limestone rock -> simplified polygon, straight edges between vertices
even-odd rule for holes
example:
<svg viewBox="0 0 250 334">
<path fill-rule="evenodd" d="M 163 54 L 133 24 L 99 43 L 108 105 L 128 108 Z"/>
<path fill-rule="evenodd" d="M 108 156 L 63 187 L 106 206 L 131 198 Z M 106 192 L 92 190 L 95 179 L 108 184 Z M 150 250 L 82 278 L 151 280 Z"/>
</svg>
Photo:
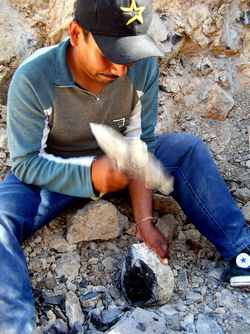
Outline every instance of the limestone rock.
<svg viewBox="0 0 250 334">
<path fill-rule="evenodd" d="M 232 96 L 227 92 L 221 88 L 218 84 L 214 84 L 212 88 L 210 90 L 208 96 L 208 117 L 213 119 L 220 120 L 225 120 L 228 115 L 228 114 L 233 107 L 234 105 L 234 100 Z"/>
<path fill-rule="evenodd" d="M 83 312 L 82 312 L 80 303 L 78 297 L 71 291 L 66 294 L 66 299 L 65 304 L 66 314 L 69 321 L 69 324 L 71 328 L 75 326 L 77 324 L 81 325 L 83 324 L 85 319 L 84 316 Z"/>
<path fill-rule="evenodd" d="M 168 265 L 161 262 L 158 256 L 143 243 L 132 245 L 129 249 L 122 268 L 121 275 L 121 287 L 124 295 L 130 304 L 141 306 L 142 305 L 160 305 L 169 302 L 174 288 L 174 277 L 170 267 Z"/>
<path fill-rule="evenodd" d="M 67 220 L 68 224 L 67 239 L 69 243 L 75 243 L 83 241 L 98 240 L 107 240 L 116 238 L 120 235 L 127 220 L 125 216 L 121 215 L 114 205 L 104 200 L 101 200 L 97 202 L 92 202 L 88 204 L 82 209 L 78 210 L 74 215 L 68 215 Z"/>
<path fill-rule="evenodd" d="M 142 334 L 140 333 L 149 334 L 155 333 L 162 334 L 167 334 L 167 325 L 164 317 L 155 312 L 146 310 L 140 308 L 136 308 L 133 312 L 127 312 L 125 316 L 109 331 L 106 333 L 111 334 L 126 334 L 130 333 L 137 334 Z"/>
<path fill-rule="evenodd" d="M 49 7 L 49 11 L 50 15 L 48 27 L 49 35 L 49 40 L 53 43 L 57 43 L 61 41 L 67 34 L 68 26 L 71 21 L 73 18 L 73 12 L 74 8 L 75 0 L 57 0 L 53 1 L 50 1 Z"/>
<path fill-rule="evenodd" d="M 20 60 L 27 56 L 36 45 L 37 43 L 37 39 L 36 32 L 30 27 L 22 16 L 17 10 L 10 6 L 8 0 L 1 0 L 0 5 L 0 31 L 4 31 L 4 34 L 0 34 L 1 51 L 0 58 L 0 64 L 6 65 L 10 63 L 14 57 Z"/>
</svg>

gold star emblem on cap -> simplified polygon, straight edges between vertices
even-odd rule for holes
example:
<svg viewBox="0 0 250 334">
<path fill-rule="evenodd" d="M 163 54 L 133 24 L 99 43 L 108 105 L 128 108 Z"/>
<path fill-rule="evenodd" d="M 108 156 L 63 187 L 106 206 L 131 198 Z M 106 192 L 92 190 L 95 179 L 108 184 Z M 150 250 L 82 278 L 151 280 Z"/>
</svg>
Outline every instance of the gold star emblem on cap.
<svg viewBox="0 0 250 334">
<path fill-rule="evenodd" d="M 136 21 L 136 20 L 143 24 L 143 18 L 142 13 L 144 12 L 145 8 L 145 6 L 139 7 L 138 8 L 135 0 L 132 0 L 130 7 L 120 7 L 121 10 L 126 13 L 130 13 L 134 16 L 125 24 L 128 25 Z"/>
</svg>

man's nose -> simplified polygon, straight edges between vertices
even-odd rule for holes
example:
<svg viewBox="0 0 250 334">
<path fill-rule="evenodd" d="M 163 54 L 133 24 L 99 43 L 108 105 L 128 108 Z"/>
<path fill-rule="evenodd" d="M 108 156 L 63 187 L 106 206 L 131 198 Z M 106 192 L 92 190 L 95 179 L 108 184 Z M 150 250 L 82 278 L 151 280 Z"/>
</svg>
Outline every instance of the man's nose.
<svg viewBox="0 0 250 334">
<path fill-rule="evenodd" d="M 123 64 L 119 65 L 121 64 L 114 64 L 113 62 L 111 69 L 111 73 L 116 76 L 121 77 L 127 74 L 127 70 L 128 66 Z"/>
</svg>

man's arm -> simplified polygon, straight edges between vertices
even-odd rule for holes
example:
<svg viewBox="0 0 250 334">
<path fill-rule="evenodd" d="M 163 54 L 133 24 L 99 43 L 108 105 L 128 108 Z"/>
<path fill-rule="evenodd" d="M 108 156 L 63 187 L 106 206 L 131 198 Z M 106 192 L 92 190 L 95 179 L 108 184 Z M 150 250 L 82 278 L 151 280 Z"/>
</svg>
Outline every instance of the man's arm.
<svg viewBox="0 0 250 334">
<path fill-rule="evenodd" d="M 133 68 L 132 67 L 129 75 L 134 83 L 135 86 L 141 94 L 139 103 L 134 110 L 130 126 L 126 134 L 130 138 L 139 138 L 147 144 L 148 150 L 152 153 L 154 153 L 155 145 L 155 128 L 157 121 L 158 98 L 159 82 L 159 66 L 157 60 L 154 58 L 149 58 L 142 61 Z M 152 219 L 147 217 L 152 217 L 152 191 L 146 188 L 143 182 L 137 179 L 133 179 L 129 184 L 129 189 L 134 215 L 135 221 L 137 225 L 137 237 L 142 240 L 162 258 L 166 258 L 169 256 L 168 251 L 168 243 L 166 239 L 154 225 Z"/>
<path fill-rule="evenodd" d="M 133 210 L 136 226 L 137 233 L 136 235 L 138 239 L 142 240 L 151 248 L 163 259 L 167 258 L 169 257 L 168 246 L 168 241 L 153 224 L 152 211 L 152 191 L 149 189 L 147 189 L 142 181 L 137 179 L 134 179 L 130 182 L 128 187 L 131 199 Z"/>
<path fill-rule="evenodd" d="M 44 139 L 48 130 L 48 116 L 50 105 L 44 106 L 39 97 L 39 92 L 34 87 L 33 80 L 37 81 L 41 78 L 34 78 L 34 74 L 27 71 L 27 64 L 17 71 L 13 78 L 9 89 L 8 98 L 8 112 L 7 125 L 9 146 L 12 163 L 12 170 L 17 177 L 22 181 L 28 184 L 32 184 L 46 188 L 51 191 L 62 193 L 72 196 L 81 197 L 94 197 L 91 176 L 91 158 L 88 162 L 81 158 L 73 158 L 66 159 L 49 155 L 44 155 L 43 151 L 46 146 L 46 142 Z M 44 86 L 47 83 L 43 82 Z"/>
</svg>

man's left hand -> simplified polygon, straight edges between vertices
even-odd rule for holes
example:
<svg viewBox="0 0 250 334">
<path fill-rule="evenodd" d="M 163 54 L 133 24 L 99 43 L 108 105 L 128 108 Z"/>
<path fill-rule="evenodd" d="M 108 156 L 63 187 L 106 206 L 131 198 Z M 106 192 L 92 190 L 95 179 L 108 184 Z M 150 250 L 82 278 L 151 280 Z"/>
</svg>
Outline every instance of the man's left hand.
<svg viewBox="0 0 250 334">
<path fill-rule="evenodd" d="M 163 260 L 165 259 L 169 259 L 169 248 L 168 241 L 165 236 L 161 233 L 157 227 L 156 228 L 152 222 L 153 221 L 146 221 L 135 225 L 137 226 L 137 231 L 136 236 L 139 240 L 144 241 L 146 245 L 154 251 L 155 251 L 158 256 Z"/>
</svg>

